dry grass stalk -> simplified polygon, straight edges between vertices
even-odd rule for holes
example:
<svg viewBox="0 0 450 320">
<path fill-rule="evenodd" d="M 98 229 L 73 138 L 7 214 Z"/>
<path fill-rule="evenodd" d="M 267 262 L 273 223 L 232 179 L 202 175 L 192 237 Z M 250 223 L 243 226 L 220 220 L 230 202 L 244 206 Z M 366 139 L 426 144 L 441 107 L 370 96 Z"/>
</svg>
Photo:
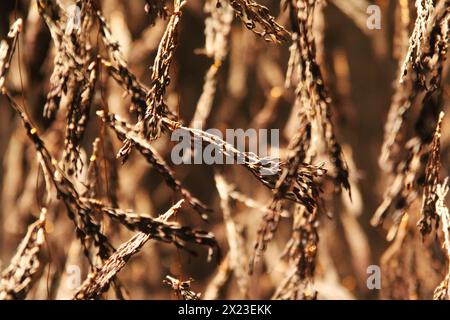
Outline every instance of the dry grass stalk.
<svg viewBox="0 0 450 320">
<path fill-rule="evenodd" d="M 415 27 L 410 39 L 410 45 L 403 63 L 400 82 L 402 82 L 410 70 L 410 66 L 414 66 L 414 70 L 419 73 L 419 79 L 420 77 L 420 71 L 424 69 L 429 63 L 436 63 L 424 58 L 426 57 L 430 57 L 434 54 L 433 51 L 443 45 L 446 46 L 446 40 L 448 36 L 448 21 L 450 12 L 449 11 L 450 2 L 447 0 L 440 0 L 436 1 L 426 0 L 424 1 L 416 1 L 417 13 L 417 18 L 415 23 Z M 434 47 L 431 45 L 433 37 L 437 37 L 440 33 L 443 37 L 438 40 Z M 439 68 L 434 69 L 430 69 L 439 72 Z M 420 81 L 424 84 L 427 81 Z M 425 78 L 420 79 L 425 80 Z"/>
<path fill-rule="evenodd" d="M 82 285 L 75 295 L 74 299 L 98 299 L 109 287 L 115 277 L 126 264 L 131 257 L 140 251 L 140 250 L 146 242 L 152 238 L 152 234 L 140 232 L 124 243 L 108 258 L 100 269 L 92 271 Z M 164 222 L 178 212 L 183 202 L 181 199 L 179 202 L 172 207 L 164 214 L 159 218 L 160 222 Z"/>
<path fill-rule="evenodd" d="M 318 228 L 319 223 L 316 209 L 312 212 L 307 212 L 304 207 L 297 206 L 294 214 L 293 233 L 285 251 L 284 255 L 288 257 L 291 267 L 284 280 L 278 287 L 272 299 L 291 300 L 311 300 L 317 298 L 317 292 L 313 286 L 316 264 L 316 259 L 319 239 Z"/>
<path fill-rule="evenodd" d="M 393 166 L 387 165 L 387 169 L 391 174 L 393 182 L 386 192 L 384 200 L 373 217 L 372 224 L 381 224 L 385 217 L 392 211 L 396 229 L 402 216 L 416 198 L 422 187 L 417 180 L 424 170 L 421 159 L 426 154 L 438 121 L 438 115 L 442 108 L 442 79 L 443 65 L 447 51 L 448 43 L 448 21 L 450 17 L 449 4 L 447 0 L 442 0 L 435 3 L 429 1 L 416 3 L 418 13 L 414 30 L 410 40 L 410 46 L 406 54 L 405 62 L 401 68 L 400 75 L 400 85 L 403 86 L 400 101 L 395 101 L 391 106 L 390 119 L 386 128 L 392 132 L 387 133 L 382 155 L 382 159 L 390 159 L 390 150 L 396 141 L 407 112 L 415 102 L 420 105 L 420 112 L 414 128 L 414 136 L 407 141 L 404 146 L 404 155 L 395 160 Z M 396 234 L 393 228 L 391 233 Z"/>
<path fill-rule="evenodd" d="M 411 227 L 411 217 L 407 214 L 403 215 L 399 224 L 396 236 L 391 244 L 381 257 L 380 266 L 383 271 L 381 280 L 385 287 L 381 296 L 389 299 L 417 299 L 420 289 L 416 265 L 417 251 L 417 246 L 415 234 L 415 229 Z"/>
<path fill-rule="evenodd" d="M 42 208 L 39 219 L 28 227 L 27 233 L 21 242 L 14 257 L 12 258 L 9 266 L 1 273 L 0 282 L 0 300 L 25 299 L 33 284 L 40 266 L 39 256 L 41 252 L 41 248 L 45 241 L 45 227 L 47 212 L 47 208 Z"/>
<path fill-rule="evenodd" d="M 8 261 L 35 212 L 48 210 L 45 228 L 49 259 L 38 257 L 44 238 L 44 222 L 32 223 L 11 264 L 0 278 L 0 297 L 37 299 L 172 298 L 171 290 L 161 290 L 161 280 L 172 288 L 178 299 L 200 299 L 197 288 L 205 299 L 267 298 L 282 299 L 373 298 L 366 285 L 368 265 L 381 265 L 382 287 L 379 297 L 399 299 L 449 299 L 450 258 L 449 217 L 445 202 L 448 187 L 439 174 L 448 176 L 448 135 L 440 112 L 447 108 L 448 56 L 450 0 L 385 1 L 349 0 L 263 0 L 208 0 L 204 2 L 173 0 L 124 1 L 120 0 L 18 0 L 18 5 L 0 4 L 0 31 L 6 39 L 0 43 L 0 103 L 11 105 L 0 119 L 0 154 L 5 160 L 0 173 L 0 259 Z M 235 128 L 280 129 L 284 133 L 279 142 L 280 159 L 257 156 L 203 130 L 207 125 L 219 129 Z M 240 166 L 226 166 L 227 178 L 202 166 L 179 165 L 175 171 L 166 159 L 172 146 L 167 136 L 178 132 L 196 145 Z M 212 221 L 204 230 L 195 225 L 199 218 L 179 217 L 179 223 L 165 221 L 179 209 L 180 202 L 158 219 L 153 214 L 171 206 L 181 197 L 204 218 Z M 201 259 L 185 261 L 186 253 L 197 254 L 197 244 L 212 252 L 221 243 L 230 247 L 221 265 L 205 268 Z M 384 191 L 384 198 L 371 223 L 386 224 L 391 244 L 378 262 L 383 243 L 376 233 L 363 228 L 369 211 Z M 373 165 L 383 111 L 381 107 L 389 98 L 393 71 L 397 73 L 379 161 L 384 176 Z M 368 18 L 370 4 L 378 5 L 382 12 L 381 30 L 371 30 Z M 87 277 L 82 285 L 68 285 L 73 267 Z M 262 255 L 260 273 L 250 278 L 248 273 Z M 151 247 L 138 253 L 150 239 L 171 245 Z M 14 22 L 8 35 L 7 20 L 21 16 L 27 19 Z M 222 209 L 223 219 L 215 219 L 210 208 Z M 248 243 L 256 243 L 253 256 L 247 257 Z M 342 133 L 349 139 L 341 146 L 337 138 Z M 195 274 L 196 289 L 191 286 L 190 273 Z M 88 117 L 98 109 L 101 120 Z M 258 230 L 254 217 L 264 216 Z M 397 71 L 392 69 L 392 58 L 398 62 Z M 115 154 L 128 164 L 121 167 Z M 327 4 L 334 4 L 348 19 Z M 117 251 L 111 243 L 123 243 Z M 337 218 L 327 221 L 324 213 Z M 235 16 L 243 23 L 234 25 Z M 189 181 L 189 189 L 180 181 Z"/>
<path fill-rule="evenodd" d="M 96 138 L 92 145 L 92 153 L 89 159 L 89 163 L 86 175 L 86 191 L 82 195 L 83 197 L 90 198 L 94 198 L 98 196 L 98 184 L 100 171 L 99 156 L 100 151 L 99 149 L 101 141 L 101 138 Z"/>
<path fill-rule="evenodd" d="M 201 295 L 200 293 L 195 293 L 194 291 L 190 290 L 191 284 L 193 280 L 191 279 L 186 281 L 182 281 L 171 276 L 167 275 L 165 280 L 163 280 L 163 282 L 171 287 L 175 292 L 178 298 L 182 298 L 184 300 L 199 300 Z"/>
<path fill-rule="evenodd" d="M 294 32 L 293 40 L 297 42 L 294 48 L 298 51 L 299 58 L 292 61 L 298 61 L 297 69 L 299 81 L 297 91 L 297 97 L 302 108 L 301 117 L 305 116 L 307 120 L 311 125 L 312 135 L 317 135 L 322 137 L 326 152 L 334 169 L 335 178 L 337 186 L 343 186 L 350 194 L 349 174 L 347 165 L 340 145 L 337 140 L 331 117 L 331 99 L 328 94 L 319 64 L 317 63 L 316 48 L 316 44 L 313 33 L 313 19 L 317 3 L 314 1 L 304 0 L 288 2 L 291 18 L 291 22 Z M 317 7 L 323 10 L 322 6 Z"/>
<path fill-rule="evenodd" d="M 332 0 L 331 2 L 350 18 L 361 31 L 365 33 L 369 33 L 371 31 L 367 27 L 367 9 L 370 5 L 369 1 L 365 0 Z"/>
<path fill-rule="evenodd" d="M 113 78 L 122 86 L 126 89 L 128 94 L 130 94 L 132 104 L 130 108 L 132 112 L 136 112 L 139 117 L 142 118 L 147 107 L 147 103 L 146 101 L 148 93 L 148 89 L 143 86 L 136 78 L 136 77 L 129 69 L 127 62 L 126 62 L 120 49 L 120 45 L 114 38 L 105 18 L 98 9 L 95 12 L 103 42 L 108 50 L 108 54 L 111 60 L 101 59 L 101 63 L 108 71 Z"/>
<path fill-rule="evenodd" d="M 146 0 L 145 9 L 145 11 L 149 17 L 150 21 L 151 24 L 154 25 L 156 20 L 158 17 L 164 19 L 166 19 L 169 15 L 168 9 L 166 5 L 167 0 Z"/>
<path fill-rule="evenodd" d="M 203 300 L 216 300 L 220 298 L 222 292 L 225 288 L 227 282 L 231 276 L 232 272 L 229 261 L 229 253 L 223 258 L 221 263 L 218 268 L 217 272 L 209 283 L 205 291 Z"/>
<path fill-rule="evenodd" d="M 6 75 L 10 67 L 13 56 L 18 40 L 19 34 L 21 31 L 23 23 L 22 19 L 17 19 L 11 27 L 8 36 L 8 41 L 2 40 L 0 44 L 0 90 L 3 90 Z"/>
<path fill-rule="evenodd" d="M 311 137 L 311 126 L 305 125 L 293 139 L 293 141 L 289 148 L 290 152 L 286 162 L 286 166 L 283 170 L 275 186 L 273 200 L 268 209 L 259 228 L 257 241 L 255 245 L 255 251 L 251 263 L 251 270 L 262 254 L 265 250 L 268 244 L 272 239 L 278 226 L 281 216 L 281 200 L 284 199 L 286 194 L 293 192 L 299 195 L 302 204 L 309 212 L 313 212 L 317 206 L 317 200 L 320 191 L 316 179 L 325 173 L 321 172 L 316 176 L 312 175 L 308 184 L 303 184 L 298 178 L 301 172 L 302 165 L 304 166 Z"/>
<path fill-rule="evenodd" d="M 232 199 L 237 201 L 252 209 L 256 209 L 262 212 L 268 213 L 270 210 L 267 206 L 259 202 L 237 190 L 236 190 L 234 186 L 230 185 L 232 189 L 229 193 L 229 197 Z M 286 210 L 281 210 L 281 216 L 284 217 L 289 217 L 290 213 Z"/>
<path fill-rule="evenodd" d="M 262 37 L 267 41 L 280 42 L 289 40 L 289 32 L 282 26 L 276 22 L 274 17 L 271 16 L 268 8 L 257 3 L 252 0 L 227 0 L 239 18 L 245 26 L 256 34 Z M 221 7 L 221 0 L 217 0 L 217 5 Z"/>
<path fill-rule="evenodd" d="M 450 215 L 447 207 L 445 204 L 445 198 L 449 190 L 448 183 L 448 178 L 446 178 L 443 183 L 436 186 L 436 194 L 438 198 L 436 202 L 436 212 L 439 217 L 441 222 L 441 226 L 444 237 L 443 248 L 447 257 L 448 271 L 446 277 L 436 289 L 434 293 L 434 299 L 439 300 L 450 300 L 450 234 Z"/>
<path fill-rule="evenodd" d="M 170 18 L 164 34 L 160 42 L 152 68 L 151 83 L 151 87 L 146 96 L 146 110 L 141 110 L 140 119 L 135 126 L 146 138 L 157 139 L 161 133 L 161 128 L 160 117 L 174 117 L 164 101 L 166 90 L 170 83 L 169 71 L 177 45 L 178 27 L 182 13 L 181 9 L 185 5 L 185 1 L 178 0 L 174 0 L 174 11 Z M 119 157 L 126 161 L 132 150 L 133 144 L 130 140 L 126 139 L 123 146 L 119 152 Z"/>
<path fill-rule="evenodd" d="M 50 31 L 55 46 L 54 69 L 50 79 L 50 88 L 47 96 L 47 100 L 44 109 L 44 116 L 49 119 L 54 119 L 57 111 L 58 111 L 64 90 L 70 74 L 70 64 L 65 64 L 66 54 L 67 49 L 63 40 L 65 33 L 63 29 L 63 21 L 64 17 L 61 8 L 57 2 L 53 0 L 46 0 L 44 1 L 36 1 L 39 13 L 46 23 Z"/>
<path fill-rule="evenodd" d="M 77 235 L 84 246 L 85 254 L 89 259 L 89 251 L 87 241 L 91 236 L 98 250 L 100 259 L 105 261 L 102 268 L 117 268 L 117 272 L 124 266 L 128 257 L 136 252 L 148 239 L 153 238 L 173 243 L 179 247 L 184 247 L 181 241 L 188 241 L 200 244 L 207 244 L 215 247 L 217 246 L 210 234 L 199 231 L 192 231 L 188 228 L 174 225 L 159 223 L 149 217 L 135 215 L 116 209 L 103 206 L 100 202 L 83 198 L 79 195 L 71 183 L 58 168 L 54 159 L 52 159 L 39 136 L 26 115 L 10 97 L 6 92 L 12 106 L 20 115 L 27 130 L 27 134 L 34 143 L 42 161 L 42 165 L 57 191 L 58 196 L 62 198 L 68 210 L 69 216 L 77 228 Z M 113 250 L 105 235 L 100 232 L 100 228 L 90 215 L 95 210 L 105 213 L 114 218 L 133 230 L 145 230 L 145 233 L 138 234 L 129 244 L 119 249 L 119 253 L 110 254 Z M 98 296 L 106 290 L 110 282 L 114 279 L 114 275 L 108 274 L 107 280 L 101 279 L 99 284 L 91 284 L 81 293 L 76 296 L 89 299 Z M 179 208 L 182 204 L 181 200 L 165 217 L 171 215 L 173 211 Z M 120 259 L 119 263 L 113 259 Z"/>
<path fill-rule="evenodd" d="M 430 233 L 432 230 L 434 221 L 437 229 L 438 219 L 436 212 L 436 204 L 438 197 L 436 190 L 440 181 L 440 171 L 441 167 L 440 163 L 441 143 L 441 133 L 442 121 L 445 114 L 441 113 L 436 129 L 431 146 L 431 150 L 426 168 L 425 175 L 423 198 L 421 213 L 421 218 L 418 223 L 421 232 L 424 236 Z"/>
<path fill-rule="evenodd" d="M 168 131 L 180 130 L 191 135 L 194 140 L 198 140 L 207 145 L 212 145 L 216 147 L 216 151 L 221 155 L 227 157 L 231 157 L 236 160 L 252 173 L 253 175 L 267 187 L 271 189 L 275 189 L 281 166 L 277 159 L 268 158 L 260 159 L 256 154 L 249 152 L 242 152 L 227 142 L 217 136 L 201 130 L 182 126 L 182 125 L 165 117 L 160 120 Z M 295 187 L 285 193 L 283 198 L 303 204 L 310 207 L 313 201 L 306 191 L 308 186 L 313 186 L 315 177 L 321 176 L 323 173 L 321 166 L 302 164 L 299 169 L 296 178 L 297 183 L 302 187 Z M 130 139 L 136 144 L 139 143 L 143 148 L 138 150 L 145 154 L 146 158 L 153 164 L 154 160 L 149 160 L 146 155 L 150 153 L 153 158 L 156 153 L 148 142 L 128 124 L 117 116 L 110 113 L 107 114 L 102 111 L 97 113 L 102 119 L 112 127 L 123 137 Z"/>
<path fill-rule="evenodd" d="M 178 31 L 178 27 L 182 13 L 180 9 L 185 5 L 185 1 L 178 0 L 174 0 L 174 11 L 169 20 L 168 25 L 158 48 L 157 54 L 152 69 L 151 81 L 152 85 L 148 95 L 147 96 L 147 109 L 145 113 L 143 132 L 146 137 L 157 138 L 160 134 L 160 123 L 158 122 L 160 117 L 171 115 L 164 101 L 166 90 L 170 82 L 169 70 L 173 59 L 175 50 L 177 46 Z"/>
<path fill-rule="evenodd" d="M 65 17 L 64 11 L 57 2 L 50 0 L 47 1 L 38 1 L 39 12 L 46 22 L 52 35 L 57 52 L 55 58 L 55 67 L 50 80 L 51 88 L 47 97 L 47 102 L 44 108 L 44 116 L 51 120 L 55 119 L 56 113 L 63 103 L 67 110 L 67 123 L 65 137 L 65 147 L 63 155 L 63 167 L 70 176 L 78 172 L 80 168 L 80 159 L 79 150 L 86 128 L 90 112 L 90 106 L 94 95 L 97 78 L 97 70 L 92 51 L 92 44 L 90 40 L 90 34 L 92 23 L 92 2 L 77 0 L 75 5 L 80 13 L 80 23 L 78 28 L 72 26 L 74 17 Z"/>
<path fill-rule="evenodd" d="M 404 122 L 415 102 L 425 93 L 425 98 L 421 103 L 423 107 L 429 103 L 437 104 L 435 95 L 439 95 L 443 64 L 446 55 L 448 43 L 448 22 L 450 15 L 448 8 L 450 4 L 447 0 L 441 0 L 435 4 L 431 1 L 416 1 L 417 17 L 414 29 L 409 41 L 409 47 L 405 48 L 408 44 L 405 40 L 401 40 L 402 48 L 401 52 L 405 51 L 405 57 L 399 68 L 399 84 L 393 99 L 385 131 L 385 139 L 380 160 L 381 167 L 390 173 L 398 164 L 398 156 L 401 140 L 400 134 L 404 126 Z M 404 28 L 408 28 L 409 20 L 406 4 L 403 4 L 401 19 Z M 425 140 L 428 133 L 418 132 Z M 428 118 L 424 116 L 422 120 Z"/>
<path fill-rule="evenodd" d="M 268 158 L 260 158 L 255 154 L 251 152 L 242 152 L 217 136 L 198 129 L 185 127 L 168 119 L 164 119 L 164 123 L 169 127 L 189 133 L 195 139 L 199 140 L 208 145 L 213 145 L 218 153 L 226 157 L 230 157 L 238 161 L 236 162 L 242 165 L 248 170 L 261 182 L 267 187 L 273 190 L 278 188 L 277 183 L 279 181 L 280 175 L 285 166 L 285 163 L 280 163 L 278 159 Z M 285 192 L 282 196 L 282 198 L 302 204 L 310 208 L 314 202 L 308 192 L 309 189 L 314 189 L 315 179 L 323 175 L 324 172 L 321 166 L 310 165 L 306 163 L 302 163 L 299 167 L 295 179 L 295 186 L 291 188 L 287 187 Z M 284 182 L 280 184 L 284 187 Z"/>
<path fill-rule="evenodd" d="M 213 63 L 209 68 L 205 76 L 203 90 L 197 104 L 195 113 L 191 121 L 191 127 L 195 126 L 200 128 L 204 127 L 212 108 L 217 87 L 219 71 L 227 56 L 229 44 L 229 38 L 231 30 L 231 25 L 233 18 L 233 13 L 231 7 L 225 3 L 220 6 L 216 6 L 214 0 L 209 0 L 205 2 L 205 12 L 209 15 L 205 22 L 205 52 L 208 57 L 213 58 Z"/>
<path fill-rule="evenodd" d="M 400 201 L 396 206 L 393 218 L 394 224 L 389 231 L 388 240 L 395 239 L 393 244 L 386 252 L 382 260 L 383 264 L 387 270 L 392 270 L 393 275 L 386 277 L 386 282 L 390 289 L 389 296 L 393 298 L 404 298 L 408 299 L 420 296 L 420 284 L 417 272 L 418 253 L 426 254 L 428 250 L 418 249 L 416 231 L 412 226 L 411 219 L 406 212 L 416 199 L 419 192 L 417 188 L 423 187 L 416 182 L 422 162 L 420 159 L 421 145 L 417 139 L 413 160 L 405 165 L 405 171 L 396 176 L 396 187 L 390 187 L 388 191 L 397 190 L 386 199 L 376 213 L 372 222 L 382 221 L 387 214 L 392 200 Z M 431 233 L 434 223 L 437 230 L 440 221 L 439 217 L 445 216 L 445 206 L 443 200 L 445 194 L 439 178 L 440 166 L 440 150 L 441 128 L 444 114 L 441 112 L 431 143 L 428 160 L 425 170 L 423 188 L 423 198 L 420 218 L 417 224 L 423 236 Z M 445 292 L 445 280 L 435 292 L 435 297 L 445 297 Z M 441 296 L 438 292 L 443 293 Z"/>
<path fill-rule="evenodd" d="M 252 265 L 258 260 L 268 243 L 273 237 L 279 223 L 281 215 L 281 205 L 280 201 L 291 188 L 296 188 L 301 167 L 306 163 L 310 163 L 320 151 L 320 147 L 311 142 L 311 137 L 321 137 L 327 154 L 334 168 L 336 185 L 344 187 L 350 194 L 350 188 L 348 167 L 344 159 L 342 149 L 335 136 L 333 125 L 331 121 L 331 101 L 326 90 L 320 67 L 317 62 L 317 46 L 313 35 L 315 10 L 324 10 L 315 1 L 301 0 L 287 2 L 290 11 L 291 23 L 294 31 L 293 38 L 294 43 L 291 47 L 291 54 L 287 74 L 287 84 L 291 85 L 295 71 L 298 79 L 297 98 L 296 102 L 303 108 L 298 116 L 300 125 L 298 133 L 291 140 L 285 167 L 282 172 L 274 190 L 274 198 L 264 219 L 259 229 Z M 294 216 L 293 233 L 288 247 L 287 254 L 295 272 L 288 275 L 283 285 L 281 285 L 274 297 L 295 299 L 302 298 L 315 298 L 316 294 L 308 288 L 314 276 L 316 251 L 318 243 L 318 234 L 317 230 L 320 187 L 317 177 L 327 172 L 323 169 L 323 173 L 311 179 L 311 183 L 306 186 L 302 184 L 298 187 L 305 195 L 300 204 L 305 207 L 297 206 Z"/>
<path fill-rule="evenodd" d="M 70 180 L 58 166 L 57 162 L 50 154 L 39 135 L 37 129 L 32 124 L 28 116 L 17 104 L 5 90 L 3 94 L 7 97 L 11 106 L 20 116 L 29 138 L 35 146 L 42 169 L 44 174 L 56 190 L 58 196 L 65 204 L 69 218 L 74 223 L 76 230 L 76 234 L 82 243 L 85 255 L 93 267 L 94 263 L 91 259 L 89 250 L 90 246 L 89 242 L 92 241 L 97 250 L 96 256 L 102 261 L 106 259 L 111 253 L 113 249 L 106 236 L 100 231 L 102 227 L 91 217 L 92 208 L 81 201 L 79 194 Z"/>
<path fill-rule="evenodd" d="M 248 266 L 247 255 L 245 246 L 245 242 L 240 230 L 239 231 L 240 226 L 236 223 L 231 215 L 230 200 L 229 194 L 231 191 L 230 185 L 227 183 L 222 175 L 216 172 L 215 179 L 216 184 L 221 200 L 221 206 L 226 229 L 229 248 L 229 266 L 232 270 L 237 280 L 238 285 L 243 296 L 247 298 L 249 287 L 249 279 L 247 267 Z"/>
<path fill-rule="evenodd" d="M 184 243 L 187 242 L 196 244 L 209 246 L 211 249 L 217 248 L 217 244 L 212 234 L 200 230 L 196 230 L 174 223 L 167 223 L 159 221 L 145 214 L 139 214 L 117 208 L 108 207 L 99 201 L 94 199 L 81 198 L 81 201 L 90 205 L 97 211 L 104 214 L 128 228 L 129 230 L 142 232 L 148 234 L 150 238 L 169 243 L 172 243 L 180 248 L 186 249 Z"/>
</svg>

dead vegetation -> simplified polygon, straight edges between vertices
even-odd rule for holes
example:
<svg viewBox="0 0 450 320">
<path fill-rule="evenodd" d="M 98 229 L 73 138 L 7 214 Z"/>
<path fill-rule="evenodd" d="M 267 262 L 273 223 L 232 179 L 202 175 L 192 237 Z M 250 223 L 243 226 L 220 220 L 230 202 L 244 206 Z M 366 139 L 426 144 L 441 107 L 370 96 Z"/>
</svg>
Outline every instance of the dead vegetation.
<svg viewBox="0 0 450 320">
<path fill-rule="evenodd" d="M 387 1 L 243 0 L 139 0 L 16 0 L 14 6 L 1 3 L 0 56 L 1 159 L 0 242 L 0 299 L 120 299 L 139 298 L 214 299 L 329 299 L 381 298 L 404 299 L 450 299 L 450 216 L 447 208 L 449 144 L 447 109 L 450 0 Z M 223 132 L 230 128 L 280 129 L 280 158 L 267 157 L 240 148 L 206 130 L 209 126 Z M 182 133 L 220 157 L 237 161 L 234 165 L 173 165 L 171 158 L 173 132 Z M 383 30 L 368 30 L 366 9 L 373 4 L 380 6 Z M 369 265 L 381 265 L 382 288 L 372 292 L 366 282 Z M 350 47 L 346 37 L 356 40 Z"/>
</svg>

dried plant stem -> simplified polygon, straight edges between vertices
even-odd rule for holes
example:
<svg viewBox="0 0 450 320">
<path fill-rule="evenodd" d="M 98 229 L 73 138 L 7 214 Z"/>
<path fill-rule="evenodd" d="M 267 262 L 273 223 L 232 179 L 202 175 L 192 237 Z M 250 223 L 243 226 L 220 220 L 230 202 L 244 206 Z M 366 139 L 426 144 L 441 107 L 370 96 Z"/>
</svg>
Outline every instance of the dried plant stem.
<svg viewBox="0 0 450 320">
<path fill-rule="evenodd" d="M 262 37 L 267 41 L 280 42 L 289 40 L 289 32 L 282 26 L 276 22 L 274 17 L 270 15 L 268 8 L 259 4 L 252 0 L 227 0 L 237 15 L 248 29 L 252 31 L 256 34 Z"/>
<path fill-rule="evenodd" d="M 47 209 L 43 208 L 41 211 L 39 219 L 28 227 L 27 233 L 19 246 L 15 255 L 12 259 L 10 265 L 1 273 L 0 282 L 0 300 L 25 299 L 33 284 L 35 277 L 39 270 L 40 265 L 39 256 L 41 248 L 45 241 L 45 228 Z"/>
<path fill-rule="evenodd" d="M 74 299 L 96 299 L 100 297 L 102 293 L 108 289 L 111 282 L 114 278 L 126 264 L 131 257 L 140 251 L 144 244 L 153 237 L 150 233 L 139 232 L 129 240 L 120 246 L 115 253 L 108 258 L 100 270 L 96 270 L 90 273 L 85 281 L 75 295 Z M 184 200 L 181 200 L 163 215 L 159 219 L 161 222 L 165 222 L 172 216 L 177 213 L 181 206 Z"/>
<path fill-rule="evenodd" d="M 436 211 L 441 221 L 442 231 L 444 235 L 444 240 L 443 247 L 445 251 L 447 257 L 448 271 L 446 277 L 436 289 L 434 293 L 434 299 L 439 300 L 450 300 L 450 215 L 448 209 L 445 204 L 445 198 L 449 190 L 448 183 L 448 178 L 446 178 L 442 184 L 438 184 L 436 190 L 436 194 L 438 198 L 436 205 Z"/>
<path fill-rule="evenodd" d="M 182 281 L 171 276 L 167 275 L 165 280 L 163 280 L 164 283 L 168 285 L 174 290 L 178 297 L 180 297 L 184 300 L 199 300 L 200 298 L 200 293 L 195 293 L 194 291 L 190 290 L 192 280 Z"/>
<path fill-rule="evenodd" d="M 245 248 L 245 243 L 243 238 L 238 229 L 239 225 L 234 220 L 231 215 L 231 211 L 229 202 L 230 200 L 229 194 L 231 190 L 229 186 L 222 175 L 216 172 L 215 177 L 216 184 L 221 200 L 221 205 L 225 226 L 229 248 L 229 264 L 237 280 L 241 292 L 244 297 L 247 297 L 249 288 L 249 280 L 247 266 L 248 266 L 247 255 Z"/>
<path fill-rule="evenodd" d="M 199 200 L 193 196 L 191 194 L 187 189 L 183 187 L 180 181 L 176 179 L 172 170 L 159 154 L 141 134 L 137 132 L 128 124 L 117 116 L 111 114 L 107 114 L 103 111 L 100 111 L 96 114 L 115 131 L 121 141 L 130 141 L 142 155 L 158 172 L 164 179 L 167 185 L 175 191 L 183 196 L 189 203 L 201 216 L 203 220 L 208 220 L 208 215 L 211 211 L 208 207 Z"/>
</svg>

